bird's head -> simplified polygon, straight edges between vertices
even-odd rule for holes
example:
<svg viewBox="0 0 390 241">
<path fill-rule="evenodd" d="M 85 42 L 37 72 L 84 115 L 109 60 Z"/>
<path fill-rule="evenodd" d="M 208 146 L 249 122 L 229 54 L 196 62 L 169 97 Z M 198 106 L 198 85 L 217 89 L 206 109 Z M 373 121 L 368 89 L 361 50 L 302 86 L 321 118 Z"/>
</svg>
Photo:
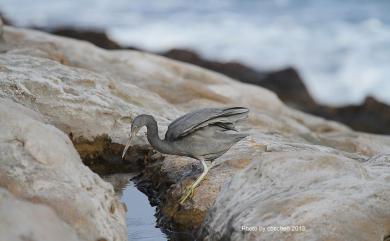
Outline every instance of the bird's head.
<svg viewBox="0 0 390 241">
<path fill-rule="evenodd" d="M 137 115 L 132 122 L 131 127 L 131 133 L 128 141 L 126 145 L 122 154 L 122 159 L 123 159 L 127 151 L 130 146 L 132 138 L 136 135 L 143 126 L 147 125 L 148 119 L 151 117 L 148 115 Z"/>
</svg>

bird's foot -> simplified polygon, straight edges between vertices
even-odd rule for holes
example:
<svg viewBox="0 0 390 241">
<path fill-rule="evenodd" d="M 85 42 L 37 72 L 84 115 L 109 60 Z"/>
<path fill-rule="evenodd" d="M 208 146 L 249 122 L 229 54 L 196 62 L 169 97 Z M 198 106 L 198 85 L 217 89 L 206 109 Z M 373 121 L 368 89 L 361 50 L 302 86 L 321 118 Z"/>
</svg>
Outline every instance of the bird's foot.
<svg viewBox="0 0 390 241">
<path fill-rule="evenodd" d="M 192 184 L 191 186 L 186 188 L 185 190 L 185 194 L 180 198 L 180 201 L 179 199 L 180 204 L 184 204 L 184 203 L 188 198 L 193 196 L 194 190 L 195 188 Z"/>
<path fill-rule="evenodd" d="M 194 190 L 198 185 L 204 178 L 207 175 L 208 169 L 207 165 L 204 160 L 202 160 L 203 168 L 204 168 L 203 172 L 196 180 L 193 184 L 185 189 L 185 194 L 179 199 L 180 204 L 184 204 L 184 203 L 188 198 L 193 196 Z"/>
</svg>

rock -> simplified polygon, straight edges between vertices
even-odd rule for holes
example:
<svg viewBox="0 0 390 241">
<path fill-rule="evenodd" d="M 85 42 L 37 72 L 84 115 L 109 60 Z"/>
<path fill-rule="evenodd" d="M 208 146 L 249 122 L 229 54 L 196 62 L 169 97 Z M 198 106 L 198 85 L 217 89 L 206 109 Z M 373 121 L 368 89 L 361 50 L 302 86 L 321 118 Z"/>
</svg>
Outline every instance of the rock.
<svg viewBox="0 0 390 241">
<path fill-rule="evenodd" d="M 302 151 L 288 152 L 282 151 L 275 153 L 265 153 L 259 157 L 244 170 L 236 175 L 232 179 L 222 190 L 207 218 L 203 230 L 206 240 L 338 240 L 383 240 L 389 233 L 390 201 L 389 203 L 390 187 L 387 181 L 390 177 L 390 155 L 380 155 L 362 162 L 347 158 L 340 155 Z"/>
<path fill-rule="evenodd" d="M 386 104 L 379 101 L 372 97 L 367 97 L 363 103 L 359 105 L 351 105 L 343 107 L 337 107 L 319 106 L 312 108 L 310 112 L 326 118 L 332 119 L 346 124 L 356 130 L 364 131 L 369 132 L 381 134 L 390 134 L 390 106 Z"/>
<path fill-rule="evenodd" d="M 1 20 L 3 24 L 11 26 L 13 25 L 12 21 L 11 21 L 5 16 L 4 15 L 1 11 L 0 14 L 0 20 Z"/>
<path fill-rule="evenodd" d="M 292 68 L 288 68 L 274 71 L 261 71 L 261 72 L 237 62 L 226 62 L 226 63 L 204 59 L 190 50 L 180 49 L 173 49 L 159 54 L 174 59 L 194 64 L 209 69 L 216 71 L 243 82 L 258 85 L 266 88 L 276 93 L 281 100 L 290 106 L 319 116 L 346 124 L 356 130 L 380 134 L 390 134 L 390 106 L 377 100 L 372 97 L 368 97 L 361 105 L 353 105 L 342 107 L 333 107 L 319 104 L 312 98 L 303 81 L 296 70 Z"/>
<path fill-rule="evenodd" d="M 121 47 L 120 45 L 110 39 L 104 31 L 96 30 L 87 30 L 79 29 L 67 28 L 63 27 L 61 28 L 57 28 L 49 31 L 54 34 L 61 36 L 70 37 L 70 38 L 79 39 L 94 43 L 97 46 L 108 49 L 120 49 Z"/>
<path fill-rule="evenodd" d="M 270 71 L 266 72 L 264 78 L 251 81 L 247 81 L 243 80 L 242 81 L 258 85 L 266 88 L 276 93 L 280 99 L 288 105 L 297 109 L 306 110 L 311 107 L 315 107 L 318 105 L 311 96 L 304 83 L 302 79 L 294 68 L 289 67 L 284 69 L 274 71 Z"/>
<path fill-rule="evenodd" d="M 214 61 L 203 58 L 191 50 L 183 49 L 172 49 L 166 52 L 156 53 L 163 56 L 180 61 L 189 63 L 221 73 L 227 76 L 243 82 L 258 85 L 266 88 L 276 93 L 281 100 L 291 107 L 329 119 L 341 122 L 351 127 L 356 130 L 380 134 L 390 134 L 390 117 L 386 114 L 390 112 L 390 106 L 370 97 L 361 105 L 340 107 L 334 107 L 318 104 L 312 97 L 306 87 L 304 82 L 296 70 L 290 67 L 284 69 L 272 71 L 259 71 L 255 69 L 238 62 L 224 62 Z M 79 30 L 71 28 L 57 28 L 59 29 L 44 30 L 55 34 L 88 41 L 100 47 L 107 49 L 130 49 L 137 50 L 137 48 L 121 46 L 110 39 L 104 32 L 97 30 Z"/>
<path fill-rule="evenodd" d="M 3 36 L 2 38 L 3 32 L 3 28 L 4 24 L 1 18 L 0 19 L 0 38 L 2 41 Z"/>
<path fill-rule="evenodd" d="M 57 230 L 47 231 L 47 234 L 55 234 L 71 228 L 62 225 L 65 221 L 72 229 L 69 235 L 70 239 L 72 232 L 77 233 L 81 240 L 95 241 L 100 239 L 109 240 L 125 240 L 127 235 L 124 217 L 125 213 L 123 206 L 115 196 L 112 186 L 108 184 L 82 164 L 80 157 L 74 148 L 70 139 L 62 132 L 49 123 L 47 119 L 39 113 L 27 108 L 8 99 L 0 98 L 0 151 L 1 155 L 0 164 L 0 186 L 11 192 L 15 197 L 52 208 L 59 218 L 54 219 L 52 213 L 38 206 L 36 212 L 28 212 L 28 207 L 15 213 L 15 219 L 11 222 L 17 222 L 17 218 L 24 217 L 22 211 L 26 211 L 29 219 L 23 220 L 21 224 L 26 223 L 37 236 L 31 236 L 32 240 L 42 240 L 38 237 L 44 234 L 42 228 L 37 230 L 35 222 L 47 216 L 55 221 L 59 220 Z M 15 235 L 22 231 L 18 230 L 19 225 L 8 232 L 4 231 L 1 235 Z M 27 101 L 22 97 L 25 90 L 19 89 L 19 96 L 21 101 Z M 0 236 L 1 240 L 14 240 L 5 238 Z M 10 215 L 6 211 L 3 215 Z M 2 78 L 2 88 L 4 83 Z"/>
<path fill-rule="evenodd" d="M 54 240 L 63 241 L 79 241 L 78 236 L 74 229 L 58 217 L 54 211 L 46 206 L 17 199 L 11 194 L 3 188 L 0 188 L 0 236 L 2 240 L 25 241 L 25 240 L 36 241 L 50 241 Z"/>
<path fill-rule="evenodd" d="M 160 54 L 167 57 L 181 61 L 191 63 L 223 74 L 230 77 L 241 81 L 245 83 L 250 83 L 264 87 L 276 93 L 280 99 L 287 104 L 296 108 L 307 109 L 308 106 L 315 106 L 316 104 L 306 88 L 302 80 L 295 69 L 290 68 L 274 71 L 258 71 L 254 69 L 237 62 L 223 62 L 213 61 L 202 58 L 192 51 L 183 49 L 173 49 Z"/>
<path fill-rule="evenodd" d="M 200 171 L 198 162 L 189 158 L 158 154 L 151 150 L 144 135 L 136 136 L 133 147 L 125 158 L 128 163 L 141 163 L 146 167 L 137 184 L 158 207 L 159 223 L 177 231 L 199 230 L 199 238 L 212 239 L 220 237 L 226 240 L 242 240 L 243 237 L 253 240 L 303 240 L 320 240 L 330 237 L 334 240 L 365 240 L 381 240 L 390 232 L 389 200 L 389 160 L 385 154 L 390 152 L 390 137 L 354 132 L 344 125 L 298 111 L 284 105 L 275 94 L 261 87 L 238 82 L 223 75 L 194 66 L 151 54 L 128 50 L 108 51 L 100 49 L 88 43 L 55 36 L 35 31 L 5 27 L 6 53 L 0 55 L 0 96 L 10 103 L 16 102 L 9 113 L 31 113 L 5 122 L 9 125 L 21 126 L 6 136 L 14 137 L 14 133 L 33 136 L 41 148 L 37 148 L 35 153 L 54 166 L 60 165 L 65 172 L 69 166 L 77 166 L 77 170 L 68 173 L 72 178 L 85 171 L 71 142 L 62 133 L 67 133 L 82 156 L 90 161 L 101 158 L 109 151 L 108 161 L 120 160 L 120 152 L 129 137 L 131 120 L 138 114 L 145 113 L 154 115 L 159 124 L 159 130 L 161 137 L 170 121 L 190 110 L 202 107 L 236 105 L 247 106 L 251 111 L 248 121 L 241 124 L 239 129 L 251 134 L 216 161 L 216 165 L 197 189 L 192 199 L 182 205 L 178 205 L 178 199 L 183 193 L 184 186 L 192 182 Z M 243 233 L 236 225 L 251 225 L 256 225 L 301 225 L 307 228 L 304 234 L 297 232 Z M 49 152 L 62 153 L 57 150 L 65 146 L 72 156 L 61 154 L 59 159 L 47 157 L 45 146 L 58 142 Z M 12 187 L 18 188 L 31 195 L 32 191 L 24 188 L 26 184 L 17 178 Z M 22 145 L 16 142 L 11 149 L 26 154 Z M 58 138 L 38 138 L 39 134 L 55 135 L 46 129 L 53 130 Z M 43 164 L 39 164 L 45 171 L 41 175 L 55 183 Z M 361 227 L 371 217 L 370 232 Z M 107 186 L 96 176 L 94 186 Z M 65 193 L 77 190 L 72 181 Z M 28 123 L 34 123 L 33 118 L 41 127 L 36 130 Z M 53 193 L 34 187 L 49 196 Z M 12 176 L 21 177 L 26 176 L 19 172 Z M 55 203 L 46 204 L 56 210 Z M 98 197 L 89 201 L 95 204 Z M 15 164 L 29 156 L 23 156 Z M 32 175 L 30 180 L 40 179 Z M 332 229 L 322 231 L 324 226 Z M 335 213 L 343 213 L 339 218 Z"/>
<path fill-rule="evenodd" d="M 279 98 L 287 104 L 296 108 L 306 110 L 317 105 L 309 93 L 301 78 L 296 70 L 292 68 L 288 68 L 275 71 L 258 71 L 254 69 L 237 62 L 223 62 L 207 60 L 201 57 L 193 51 L 184 49 L 172 49 L 168 51 L 155 54 L 157 54 L 173 59 L 189 63 L 218 72 L 230 77 L 241 81 L 247 83 L 255 84 L 266 88 L 278 94 Z M 127 49 L 138 50 L 137 48 L 120 46 L 119 44 L 109 39 L 105 32 L 98 30 L 84 30 L 64 27 L 62 28 L 44 30 L 57 35 L 64 36 L 87 41 L 92 43 L 102 48 L 109 49 Z"/>
</svg>

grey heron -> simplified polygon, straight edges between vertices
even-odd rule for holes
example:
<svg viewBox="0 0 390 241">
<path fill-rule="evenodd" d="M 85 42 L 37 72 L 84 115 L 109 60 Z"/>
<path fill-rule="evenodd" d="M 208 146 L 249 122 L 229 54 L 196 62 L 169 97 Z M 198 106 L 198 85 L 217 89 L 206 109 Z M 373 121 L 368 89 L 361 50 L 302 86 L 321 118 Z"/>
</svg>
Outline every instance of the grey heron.
<svg viewBox="0 0 390 241">
<path fill-rule="evenodd" d="M 144 114 L 136 116 L 132 122 L 131 129 L 131 134 L 122 154 L 123 159 L 131 143 L 132 137 L 145 125 L 147 129 L 147 139 L 153 148 L 162 153 L 190 157 L 201 161 L 203 168 L 202 174 L 189 187 L 179 201 L 182 205 L 188 197 L 192 196 L 194 190 L 207 174 L 209 170 L 206 161 L 211 162 L 225 153 L 236 143 L 247 136 L 247 134 L 233 132 L 238 132 L 235 128 L 234 124 L 239 120 L 247 118 L 249 110 L 243 107 L 230 107 L 226 108 L 205 108 L 193 111 L 182 116 L 170 123 L 166 132 L 163 141 L 158 134 L 158 126 L 156 121 L 153 116 Z"/>
</svg>

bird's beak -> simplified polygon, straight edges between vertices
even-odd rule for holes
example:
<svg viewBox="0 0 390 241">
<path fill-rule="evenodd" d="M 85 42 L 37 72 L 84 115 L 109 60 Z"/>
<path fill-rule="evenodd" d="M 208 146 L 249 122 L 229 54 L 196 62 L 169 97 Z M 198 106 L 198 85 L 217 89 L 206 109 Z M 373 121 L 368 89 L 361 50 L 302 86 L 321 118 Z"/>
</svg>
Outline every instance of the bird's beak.
<svg viewBox="0 0 390 241">
<path fill-rule="evenodd" d="M 131 141 L 134 135 L 136 135 L 136 132 L 139 130 L 132 130 L 131 133 L 130 137 L 126 145 L 122 154 L 122 159 L 123 159 L 129 147 L 130 147 Z"/>
</svg>

